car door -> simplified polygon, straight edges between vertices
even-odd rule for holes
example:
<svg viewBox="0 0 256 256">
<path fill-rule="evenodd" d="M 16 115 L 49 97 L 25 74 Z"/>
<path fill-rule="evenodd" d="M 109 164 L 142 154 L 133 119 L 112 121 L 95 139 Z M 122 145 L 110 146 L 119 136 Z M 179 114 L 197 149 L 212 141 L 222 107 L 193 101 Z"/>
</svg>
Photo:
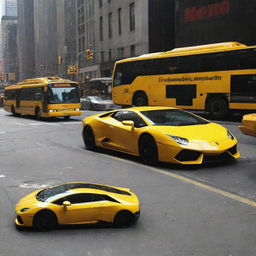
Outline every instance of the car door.
<svg viewBox="0 0 256 256">
<path fill-rule="evenodd" d="M 91 193 L 79 193 L 71 195 L 59 199 L 55 202 L 53 203 L 60 205 L 59 218 L 60 224 L 69 224 L 88 223 L 98 219 L 99 211 L 100 213 L 101 202 L 97 201 L 93 201 L 93 197 Z M 62 205 L 64 201 L 68 201 L 72 204 L 69 206 L 64 206 Z"/>
<path fill-rule="evenodd" d="M 119 146 L 122 151 L 131 153 L 136 154 L 137 152 L 138 144 L 138 140 L 140 133 L 140 129 L 147 125 L 144 121 L 138 114 L 133 111 L 122 110 L 117 112 L 112 115 L 112 119 L 117 120 L 111 124 L 113 132 L 111 133 L 111 137 L 115 144 L 119 145 Z M 122 121 L 133 121 L 134 123 L 134 127 L 132 130 L 132 127 L 123 124 Z"/>
</svg>

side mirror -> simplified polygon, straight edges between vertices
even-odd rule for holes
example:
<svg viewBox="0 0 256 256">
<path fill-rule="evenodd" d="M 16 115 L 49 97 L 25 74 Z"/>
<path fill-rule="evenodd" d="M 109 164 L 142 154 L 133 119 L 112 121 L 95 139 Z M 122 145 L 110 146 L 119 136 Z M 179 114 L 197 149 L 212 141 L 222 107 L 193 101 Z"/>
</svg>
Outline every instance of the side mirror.
<svg viewBox="0 0 256 256">
<path fill-rule="evenodd" d="M 71 206 L 71 203 L 68 201 L 64 201 L 63 204 L 64 208 L 65 207 Z"/>
<path fill-rule="evenodd" d="M 134 121 L 129 120 L 125 120 L 121 122 L 123 123 L 122 124 L 126 126 L 130 126 L 133 131 L 134 127 Z"/>
</svg>

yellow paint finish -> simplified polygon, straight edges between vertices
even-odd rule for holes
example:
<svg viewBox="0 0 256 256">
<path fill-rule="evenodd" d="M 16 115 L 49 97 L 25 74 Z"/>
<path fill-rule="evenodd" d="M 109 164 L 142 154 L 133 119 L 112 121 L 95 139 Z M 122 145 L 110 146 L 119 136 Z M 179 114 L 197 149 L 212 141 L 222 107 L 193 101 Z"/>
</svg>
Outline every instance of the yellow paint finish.
<svg viewBox="0 0 256 256">
<path fill-rule="evenodd" d="M 88 188 L 76 188 L 70 189 L 63 193 L 49 198 L 44 202 L 37 200 L 36 195 L 42 190 L 38 190 L 29 194 L 21 199 L 16 206 L 16 214 L 21 217 L 24 223 L 22 225 L 16 217 L 15 223 L 19 226 L 33 226 L 33 218 L 39 211 L 46 210 L 52 211 L 56 216 L 59 224 L 80 224 L 95 223 L 100 221 L 113 222 L 117 213 L 124 210 L 129 211 L 132 215 L 140 211 L 139 201 L 136 195 L 126 188 L 115 187 L 111 186 L 111 188 L 117 189 L 129 192 L 129 195 L 112 192 L 108 192 L 100 189 Z M 85 193 L 100 195 L 106 195 L 117 201 L 111 201 L 105 200 L 82 203 L 72 204 L 69 206 L 60 205 L 53 203 L 57 200 L 71 195 L 80 194 Z M 23 208 L 29 208 L 26 211 L 22 212 Z"/>
<path fill-rule="evenodd" d="M 158 150 L 158 157 L 159 161 L 186 164 L 201 164 L 204 156 L 216 156 L 226 151 L 237 144 L 236 138 L 230 139 L 227 134 L 227 129 L 220 125 L 209 122 L 208 124 L 200 125 L 176 126 L 153 126 L 139 111 L 167 109 L 175 109 L 170 107 L 136 107 L 125 109 L 136 112 L 145 122 L 147 126 L 133 129 L 129 126 L 123 125 L 122 123 L 111 117 L 111 114 L 101 117 L 105 113 L 83 118 L 83 126 L 89 125 L 93 129 L 96 145 L 104 148 L 108 148 L 133 155 L 139 156 L 139 138 L 144 134 L 150 134 L 154 139 L 157 144 Z M 202 154 L 195 161 L 178 161 L 175 157 L 182 149 L 185 149 L 199 152 Z M 188 139 L 190 142 L 186 145 L 180 145 L 167 135 L 179 136 Z M 239 152 L 230 155 L 234 158 L 239 158 L 240 156 Z M 116 111 L 111 111 L 108 113 L 113 113 Z"/>
<path fill-rule="evenodd" d="M 256 136 L 256 113 L 252 114 L 244 115 L 242 120 L 242 124 L 243 125 L 239 126 L 240 131 L 247 135 L 254 136 Z"/>
</svg>

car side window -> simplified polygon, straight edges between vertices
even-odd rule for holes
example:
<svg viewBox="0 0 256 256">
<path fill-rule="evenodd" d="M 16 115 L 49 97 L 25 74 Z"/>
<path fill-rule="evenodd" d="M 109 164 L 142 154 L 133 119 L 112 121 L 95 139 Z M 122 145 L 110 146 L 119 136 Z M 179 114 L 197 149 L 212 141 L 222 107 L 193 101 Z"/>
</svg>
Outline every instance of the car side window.
<svg viewBox="0 0 256 256">
<path fill-rule="evenodd" d="M 78 193 L 80 194 L 75 194 L 64 197 L 53 202 L 55 204 L 62 205 L 64 201 L 68 201 L 72 204 L 76 204 L 92 202 L 93 200 L 92 194 L 88 193 Z"/>
<path fill-rule="evenodd" d="M 136 113 L 132 111 L 118 111 L 113 114 L 112 117 L 113 118 L 121 122 L 126 120 L 130 120 L 134 122 L 135 127 L 138 128 L 142 127 L 147 126 L 147 125 L 141 117 Z"/>
</svg>

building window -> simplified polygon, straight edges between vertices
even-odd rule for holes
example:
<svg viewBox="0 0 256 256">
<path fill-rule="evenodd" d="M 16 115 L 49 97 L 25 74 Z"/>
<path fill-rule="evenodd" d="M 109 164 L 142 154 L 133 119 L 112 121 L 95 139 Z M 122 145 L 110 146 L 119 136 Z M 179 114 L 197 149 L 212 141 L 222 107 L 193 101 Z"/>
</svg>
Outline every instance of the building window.
<svg viewBox="0 0 256 256">
<path fill-rule="evenodd" d="M 100 20 L 100 41 L 103 41 L 103 18 L 101 15 Z"/>
<path fill-rule="evenodd" d="M 130 31 L 136 30 L 135 29 L 135 3 L 131 3 L 130 6 Z"/>
<path fill-rule="evenodd" d="M 112 50 L 110 48 L 108 53 L 109 57 L 109 61 L 113 60 L 112 59 Z"/>
<path fill-rule="evenodd" d="M 103 63 L 105 61 L 104 56 L 104 51 L 101 51 L 101 62 Z"/>
<path fill-rule="evenodd" d="M 135 56 L 135 45 L 131 45 L 130 49 L 131 51 L 131 55 L 132 57 Z"/>
<path fill-rule="evenodd" d="M 118 58 L 120 58 L 120 59 L 124 57 L 124 49 L 125 48 L 122 47 L 118 48 Z"/>
<path fill-rule="evenodd" d="M 83 35 L 82 40 L 82 50 L 80 51 L 84 51 L 85 49 L 85 37 Z"/>
<path fill-rule="evenodd" d="M 120 36 L 122 32 L 121 14 L 121 8 L 119 8 L 118 11 L 118 32 Z"/>
<path fill-rule="evenodd" d="M 102 0 L 99 0 L 99 7 L 102 7 Z"/>
<path fill-rule="evenodd" d="M 108 17 L 109 25 L 109 38 L 112 38 L 112 13 L 109 13 Z"/>
</svg>

